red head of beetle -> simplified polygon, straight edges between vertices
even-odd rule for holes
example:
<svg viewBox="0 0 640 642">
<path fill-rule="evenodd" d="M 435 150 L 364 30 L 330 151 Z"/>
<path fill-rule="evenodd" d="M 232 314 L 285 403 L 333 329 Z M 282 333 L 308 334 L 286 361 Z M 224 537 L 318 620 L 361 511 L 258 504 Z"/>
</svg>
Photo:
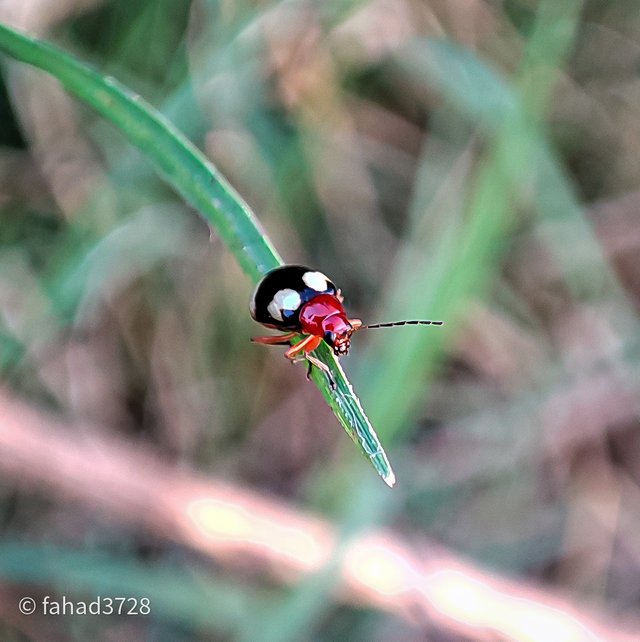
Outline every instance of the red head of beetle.
<svg viewBox="0 0 640 642">
<path fill-rule="evenodd" d="M 305 334 L 321 337 L 333 350 L 338 356 L 347 354 L 350 346 L 351 334 L 361 326 L 361 322 L 357 320 L 350 320 L 345 311 L 339 294 L 319 294 L 301 307 L 299 317 L 302 330 Z"/>
</svg>

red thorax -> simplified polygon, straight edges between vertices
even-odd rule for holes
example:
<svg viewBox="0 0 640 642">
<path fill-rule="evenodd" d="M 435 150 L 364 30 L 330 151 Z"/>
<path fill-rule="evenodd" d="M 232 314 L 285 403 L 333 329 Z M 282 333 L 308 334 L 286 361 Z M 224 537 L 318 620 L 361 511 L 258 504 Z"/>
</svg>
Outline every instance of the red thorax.
<svg viewBox="0 0 640 642">
<path fill-rule="evenodd" d="M 342 304 L 336 296 L 331 294 L 320 294 L 304 305 L 300 312 L 300 322 L 304 333 L 322 337 L 334 350 L 338 354 L 344 354 L 349 350 L 350 337 L 354 329 L 347 316 Z"/>
</svg>

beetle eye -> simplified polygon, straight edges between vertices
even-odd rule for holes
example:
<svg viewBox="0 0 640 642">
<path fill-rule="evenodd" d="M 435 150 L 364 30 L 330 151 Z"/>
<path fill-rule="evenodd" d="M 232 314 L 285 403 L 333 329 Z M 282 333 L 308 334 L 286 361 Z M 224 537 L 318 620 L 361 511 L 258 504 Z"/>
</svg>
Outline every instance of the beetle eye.
<svg viewBox="0 0 640 642">
<path fill-rule="evenodd" d="M 327 330 L 324 334 L 324 341 L 329 345 L 333 347 L 334 345 L 336 336 L 334 332 L 328 331 Z"/>
</svg>

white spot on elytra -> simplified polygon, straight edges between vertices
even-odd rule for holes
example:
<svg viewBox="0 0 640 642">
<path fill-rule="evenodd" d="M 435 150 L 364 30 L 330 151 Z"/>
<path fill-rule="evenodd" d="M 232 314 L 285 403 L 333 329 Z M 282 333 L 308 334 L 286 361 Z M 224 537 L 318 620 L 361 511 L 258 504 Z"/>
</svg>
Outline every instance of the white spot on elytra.
<svg viewBox="0 0 640 642">
<path fill-rule="evenodd" d="M 301 277 L 306 285 L 316 291 L 321 292 L 325 291 L 327 289 L 328 279 L 325 275 L 317 271 L 312 272 L 307 272 Z"/>
<path fill-rule="evenodd" d="M 294 311 L 301 305 L 301 298 L 299 293 L 292 289 L 287 288 L 278 291 L 274 296 L 268 307 L 268 311 L 272 317 L 277 320 L 282 321 L 282 311 L 285 310 Z"/>
</svg>

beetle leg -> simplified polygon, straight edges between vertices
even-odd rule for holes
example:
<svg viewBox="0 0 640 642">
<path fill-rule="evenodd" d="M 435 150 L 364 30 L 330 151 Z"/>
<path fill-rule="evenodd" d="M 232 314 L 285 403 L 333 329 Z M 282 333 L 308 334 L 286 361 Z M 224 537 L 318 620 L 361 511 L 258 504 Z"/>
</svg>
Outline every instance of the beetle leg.
<svg viewBox="0 0 640 642">
<path fill-rule="evenodd" d="M 267 345 L 289 345 L 292 338 L 300 334 L 296 332 L 290 332 L 283 335 L 278 335 L 255 337 L 251 338 L 251 342 L 264 344 Z"/>
<path fill-rule="evenodd" d="M 363 322 L 359 319 L 349 319 L 349 323 L 353 326 L 353 331 L 356 331 L 361 328 Z"/>
<path fill-rule="evenodd" d="M 312 368 L 314 365 L 325 373 L 328 379 L 331 388 L 334 390 L 336 389 L 336 384 L 334 379 L 327 365 L 322 362 L 318 359 L 307 353 L 305 353 L 305 357 L 308 363 L 307 378 L 309 381 Z"/>
<path fill-rule="evenodd" d="M 314 365 L 325 373 L 329 381 L 331 388 L 335 389 L 336 385 L 328 366 L 309 353 L 315 350 L 320 344 L 323 338 L 312 335 L 310 335 L 299 343 L 291 347 L 284 355 L 293 362 L 300 360 L 303 358 L 307 360 L 309 364 L 309 368 L 307 372 L 307 377 L 309 380 L 312 365 Z"/>
<path fill-rule="evenodd" d="M 314 335 L 310 335 L 290 348 L 285 353 L 285 357 L 292 360 L 301 352 L 310 352 L 316 349 L 322 341 L 322 337 L 318 337 Z"/>
</svg>

